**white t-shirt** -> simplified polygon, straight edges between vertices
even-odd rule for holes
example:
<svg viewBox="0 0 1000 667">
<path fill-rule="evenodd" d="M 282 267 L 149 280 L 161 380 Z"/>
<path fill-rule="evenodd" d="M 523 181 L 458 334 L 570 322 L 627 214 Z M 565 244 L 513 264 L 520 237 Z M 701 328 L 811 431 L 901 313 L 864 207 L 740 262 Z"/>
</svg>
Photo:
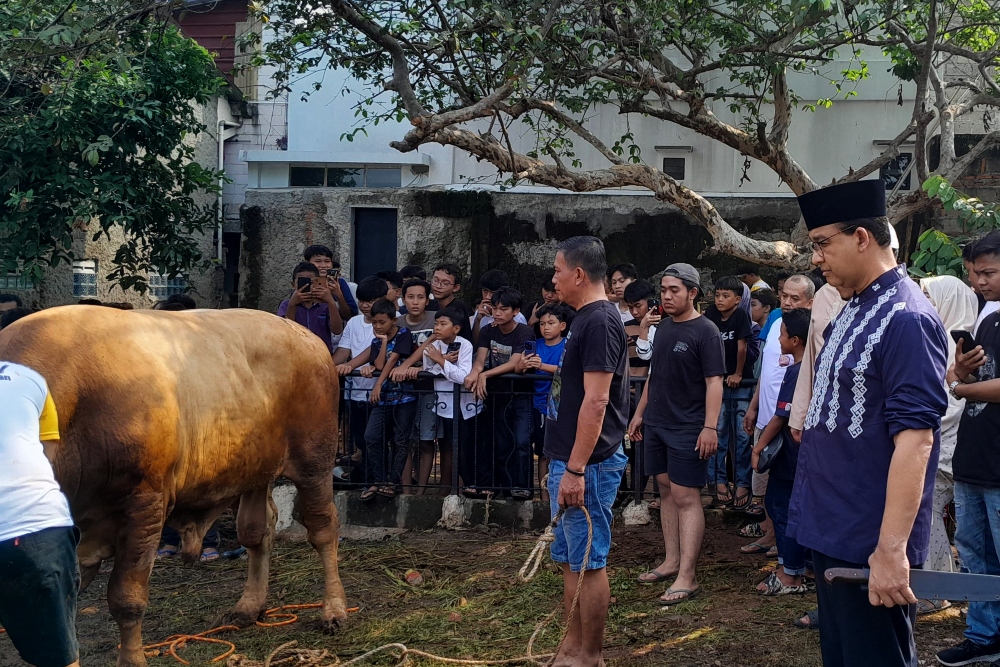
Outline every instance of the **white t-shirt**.
<svg viewBox="0 0 1000 667">
<path fill-rule="evenodd" d="M 623 324 L 632 320 L 633 318 L 628 308 L 623 311 L 620 304 L 617 304 L 618 311 Z"/>
<path fill-rule="evenodd" d="M 763 280 L 764 279 L 760 279 L 754 283 L 750 288 L 752 292 L 762 289 L 771 289 L 770 285 Z"/>
<path fill-rule="evenodd" d="M 360 314 L 347 321 L 338 348 L 350 350 L 352 360 L 370 348 L 374 337 L 372 324 L 365 321 L 364 315 Z M 376 378 L 349 377 L 348 383 L 352 390 L 348 394 L 349 400 L 364 402 L 368 401 L 368 393 L 375 386 Z"/>
<path fill-rule="evenodd" d="M 759 385 L 759 393 L 758 414 L 756 424 L 757 428 L 763 429 L 775 414 L 779 390 L 790 360 L 789 356 L 784 358 L 785 364 L 781 365 L 782 357 L 779 340 L 781 328 L 781 320 L 779 317 L 770 328 L 761 356 L 761 367 Z"/>
<path fill-rule="evenodd" d="M 985 318 L 994 313 L 1000 308 L 1000 302 L 994 302 L 986 302 L 978 316 L 973 331 L 973 337 L 977 334 L 980 325 Z"/>
<path fill-rule="evenodd" d="M 471 371 L 473 363 L 473 344 L 465 338 L 458 336 L 455 342 L 460 343 L 459 356 L 457 363 L 446 362 L 443 367 L 434 362 L 424 352 L 423 365 L 423 370 L 441 376 L 433 381 L 437 397 L 435 412 L 443 418 L 452 418 L 454 397 L 453 395 L 454 385 L 463 383 Z M 480 413 L 484 409 L 484 404 L 476 399 L 473 393 L 467 392 L 463 389 L 460 402 L 461 412 L 463 419 L 468 419 Z M 430 344 L 444 354 L 447 354 L 448 345 L 439 340 Z"/>
<path fill-rule="evenodd" d="M 55 440 L 59 439 L 57 415 L 44 379 L 36 372 L 21 365 L 0 361 L 0 468 L 0 542 L 51 528 L 70 527 L 74 525 L 67 500 L 55 478 L 53 468 L 45 455 L 41 440 Z"/>
</svg>

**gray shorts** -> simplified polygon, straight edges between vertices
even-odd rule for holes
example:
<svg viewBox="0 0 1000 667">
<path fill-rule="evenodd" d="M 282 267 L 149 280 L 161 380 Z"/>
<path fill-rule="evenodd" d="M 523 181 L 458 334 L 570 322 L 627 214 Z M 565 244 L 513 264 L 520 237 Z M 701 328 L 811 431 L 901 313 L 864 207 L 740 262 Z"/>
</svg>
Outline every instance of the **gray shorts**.
<svg viewBox="0 0 1000 667">
<path fill-rule="evenodd" d="M 436 413 L 437 401 L 437 393 L 425 393 L 418 396 L 419 409 L 414 426 L 414 439 L 421 441 L 432 441 L 444 437 L 444 427 L 442 418 Z"/>
</svg>

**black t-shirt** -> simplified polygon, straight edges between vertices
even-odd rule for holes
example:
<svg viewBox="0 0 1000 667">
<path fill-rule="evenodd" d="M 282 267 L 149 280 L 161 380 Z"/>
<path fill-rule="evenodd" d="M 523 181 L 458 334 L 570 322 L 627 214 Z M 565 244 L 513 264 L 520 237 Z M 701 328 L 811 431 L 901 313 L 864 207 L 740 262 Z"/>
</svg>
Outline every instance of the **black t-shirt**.
<svg viewBox="0 0 1000 667">
<path fill-rule="evenodd" d="M 718 329 L 722 339 L 725 355 L 726 375 L 731 375 L 736 372 L 739 340 L 747 340 L 747 354 L 742 371 L 742 377 L 751 377 L 755 359 L 751 359 L 750 340 L 753 333 L 751 317 L 742 309 L 737 307 L 727 320 L 723 320 L 721 312 L 713 305 L 708 308 L 704 314 Z"/>
<path fill-rule="evenodd" d="M 566 345 L 549 393 L 544 450 L 545 457 L 565 462 L 569 460 L 575 442 L 579 415 L 584 400 L 584 372 L 613 372 L 608 402 L 599 438 L 588 464 L 600 463 L 614 454 L 621 444 L 627 424 L 628 412 L 628 349 L 624 328 L 616 306 L 604 299 L 584 306 L 576 313 L 566 337 Z"/>
<path fill-rule="evenodd" d="M 463 321 L 460 331 L 459 336 L 471 342 L 473 340 L 471 324 L 468 322 L 473 312 L 466 303 L 461 300 L 456 298 L 446 306 L 441 306 L 436 299 L 432 299 L 428 304 L 426 311 L 440 311 L 446 309 L 452 309 L 456 310 L 463 315 Z"/>
<path fill-rule="evenodd" d="M 723 346 L 718 328 L 704 316 L 700 316 L 680 323 L 665 317 L 658 326 L 652 349 L 647 405 L 643 418 L 645 423 L 655 427 L 677 430 L 701 430 L 705 424 L 706 377 L 724 376 L 726 370 Z"/>
<path fill-rule="evenodd" d="M 505 334 L 496 326 L 491 324 L 481 329 L 477 346 L 477 356 L 479 348 L 485 348 L 487 352 L 484 370 L 496 368 L 508 362 L 514 354 L 523 354 L 526 342 L 535 340 L 534 334 L 531 328 L 524 324 L 516 323 L 514 327 L 510 333 Z M 488 384 L 496 390 L 504 392 L 508 391 L 533 395 L 534 385 L 532 380 L 506 380 L 490 379 Z"/>
<path fill-rule="evenodd" d="M 975 402 L 967 400 L 961 419 L 952 465 L 955 480 L 965 483 L 994 488 L 1000 487 L 1000 417 L 1000 402 Z M 986 362 L 976 373 L 979 382 L 1000 378 L 997 365 L 1000 360 L 1000 312 L 989 315 L 981 324 L 977 332 L 976 343 L 982 346 L 986 354 Z"/>
<path fill-rule="evenodd" d="M 793 481 L 797 465 L 799 445 L 791 437 L 790 429 L 787 423 L 790 413 L 801 364 L 801 361 L 787 368 L 778 393 L 775 416 L 786 419 L 786 424 L 782 430 L 785 437 L 784 443 L 769 471 L 771 478 Z"/>
</svg>

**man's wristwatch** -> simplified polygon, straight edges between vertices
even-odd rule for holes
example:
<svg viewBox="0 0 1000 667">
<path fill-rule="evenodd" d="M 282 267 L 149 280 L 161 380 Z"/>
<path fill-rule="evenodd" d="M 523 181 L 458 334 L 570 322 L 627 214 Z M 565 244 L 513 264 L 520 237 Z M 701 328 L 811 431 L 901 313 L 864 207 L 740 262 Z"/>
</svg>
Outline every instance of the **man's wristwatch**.
<svg viewBox="0 0 1000 667">
<path fill-rule="evenodd" d="M 956 387 L 963 384 L 960 380 L 956 380 L 949 384 L 948 389 L 950 395 L 956 400 L 961 400 L 961 397 L 958 396 L 956 392 Z"/>
</svg>

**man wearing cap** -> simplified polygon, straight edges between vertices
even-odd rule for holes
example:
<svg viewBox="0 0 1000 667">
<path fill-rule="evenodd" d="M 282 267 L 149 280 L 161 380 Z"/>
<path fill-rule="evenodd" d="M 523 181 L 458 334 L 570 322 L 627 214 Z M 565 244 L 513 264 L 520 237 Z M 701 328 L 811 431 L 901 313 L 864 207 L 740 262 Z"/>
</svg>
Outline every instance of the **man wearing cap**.
<svg viewBox="0 0 1000 667">
<path fill-rule="evenodd" d="M 696 311 L 694 304 L 700 293 L 700 275 L 692 265 L 679 263 L 669 265 L 661 279 L 661 307 L 666 317 L 660 322 L 652 351 L 648 381 L 628 430 L 632 439 L 644 441 L 644 474 L 656 476 L 661 499 L 660 512 L 666 557 L 660 565 L 639 578 L 640 584 L 673 580 L 659 601 L 664 606 L 674 605 L 694 597 L 700 590 L 696 576 L 696 566 L 704 536 L 705 521 L 700 492 L 707 478 L 708 461 L 718 448 L 717 431 L 726 367 L 721 335 L 715 324 Z"/>
<path fill-rule="evenodd" d="M 830 281 L 855 294 L 827 329 L 826 342 L 816 362 L 814 387 L 805 422 L 794 490 L 789 509 L 788 533 L 813 552 L 819 605 L 822 654 L 825 667 L 870 665 L 917 667 L 918 661 L 913 634 L 917 601 L 909 586 L 909 568 L 922 566 L 927 556 L 934 480 L 938 457 L 940 420 L 948 404 L 943 382 L 947 356 L 946 333 L 933 307 L 893 258 L 882 181 L 868 180 L 820 189 L 797 198 L 812 241 L 812 261 Z M 867 592 L 856 584 L 827 584 L 822 573 L 833 567 L 871 568 Z"/>
</svg>

